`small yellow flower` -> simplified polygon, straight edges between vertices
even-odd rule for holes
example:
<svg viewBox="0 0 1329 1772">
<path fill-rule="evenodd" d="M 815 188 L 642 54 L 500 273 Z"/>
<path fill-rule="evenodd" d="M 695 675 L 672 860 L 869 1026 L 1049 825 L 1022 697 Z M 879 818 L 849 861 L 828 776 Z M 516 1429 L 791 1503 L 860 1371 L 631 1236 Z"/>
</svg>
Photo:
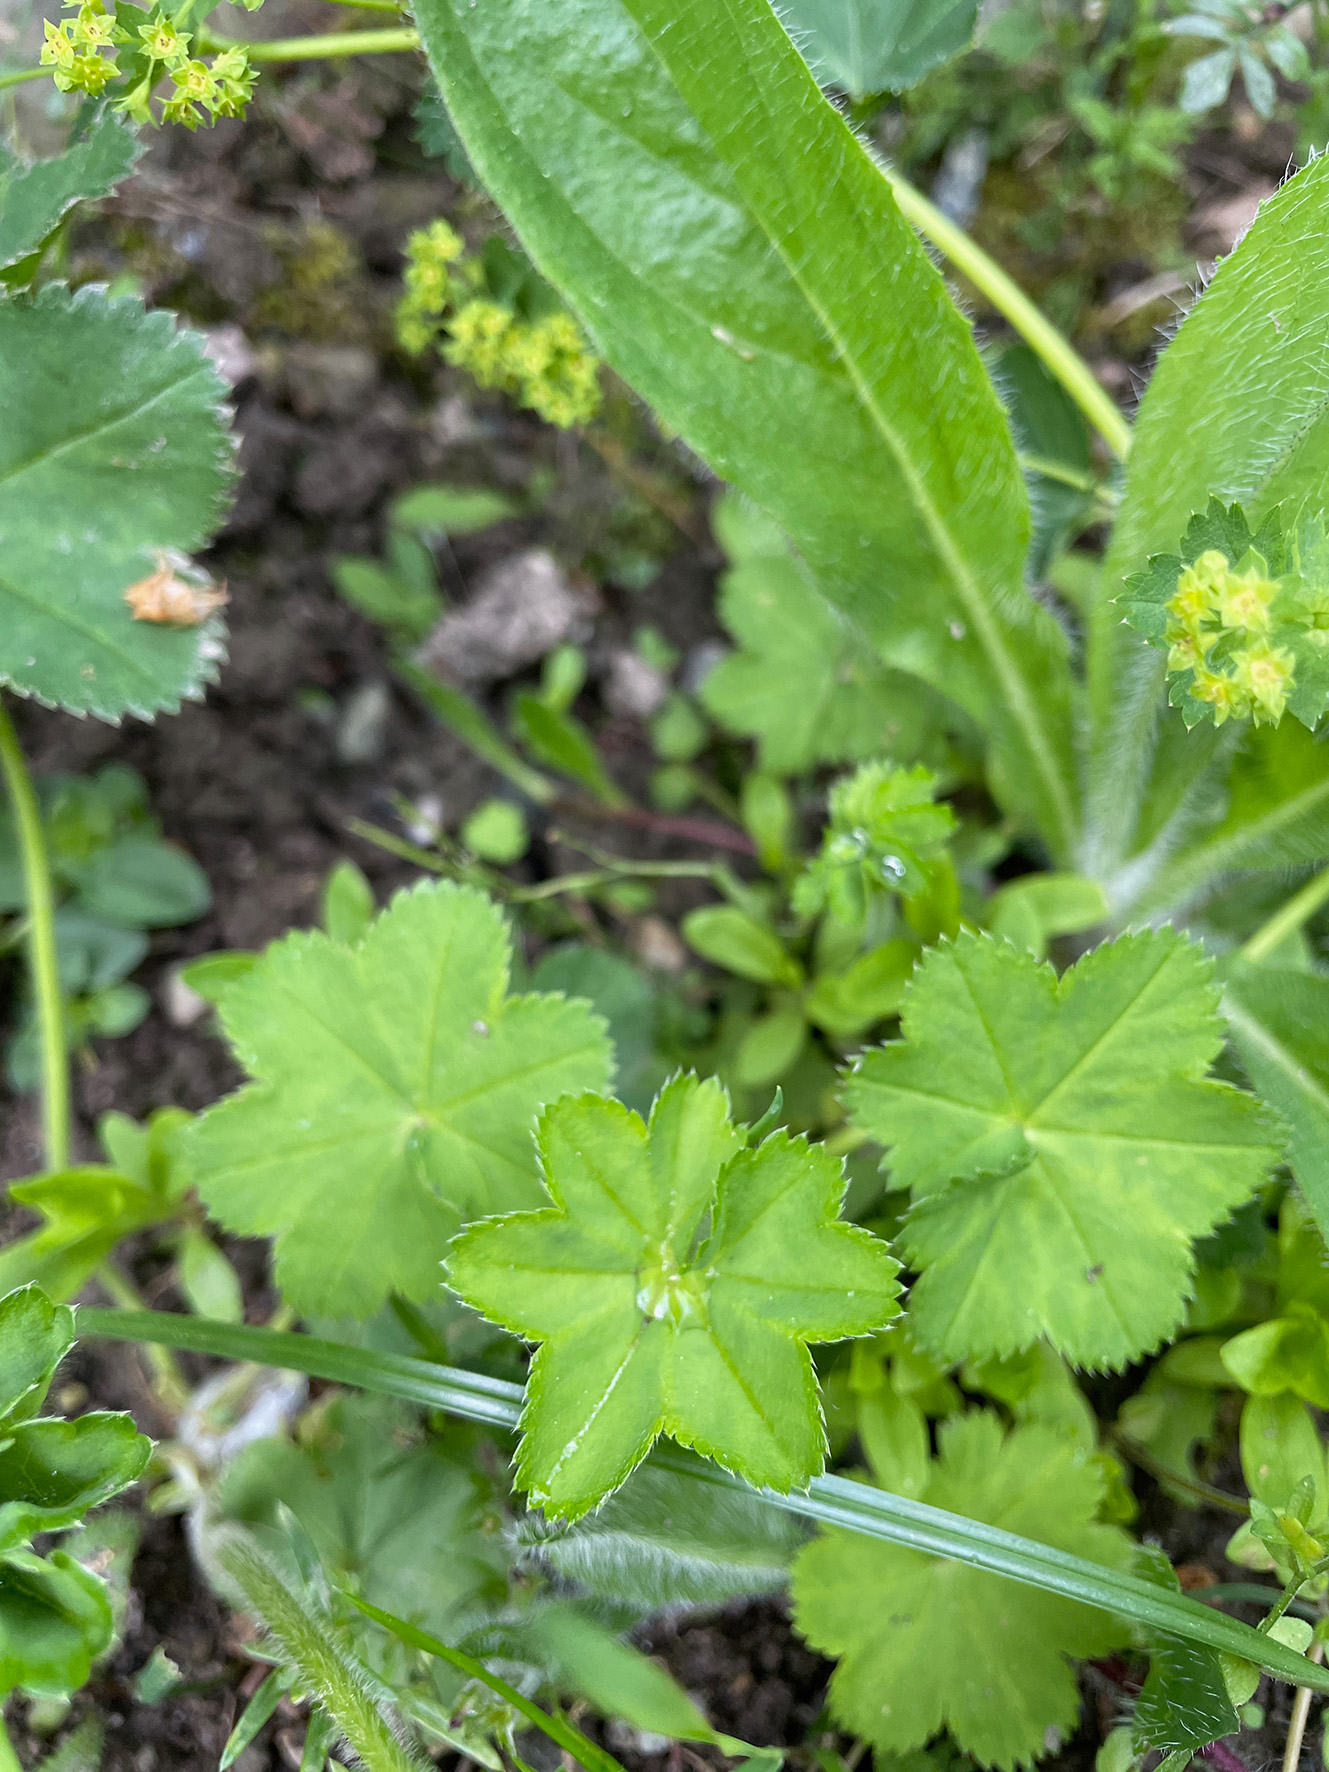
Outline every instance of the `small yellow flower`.
<svg viewBox="0 0 1329 1772">
<path fill-rule="evenodd" d="M 1271 646 L 1266 642 L 1257 642 L 1233 655 L 1232 680 L 1249 698 L 1257 723 L 1276 723 L 1285 711 L 1288 691 L 1293 687 L 1295 660 L 1291 650 Z"/>
<path fill-rule="evenodd" d="M 160 19 L 139 28 L 138 34 L 150 59 L 172 66 L 186 60 L 191 33 L 180 32 L 170 20 Z"/>
<path fill-rule="evenodd" d="M 60 72 L 66 72 L 74 66 L 76 53 L 72 40 L 72 21 L 56 24 L 47 19 L 44 24 L 45 41 L 40 55 L 41 65 L 54 65 Z"/>
<path fill-rule="evenodd" d="M 1229 573 L 1217 593 L 1217 613 L 1223 628 L 1238 629 L 1250 635 L 1268 634 L 1271 623 L 1271 606 L 1278 594 L 1279 584 L 1262 576 L 1257 568 L 1252 567 L 1244 574 Z"/>
<path fill-rule="evenodd" d="M 1218 637 L 1214 631 L 1177 629 L 1170 626 L 1165 636 L 1169 646 L 1166 670 L 1170 673 L 1200 669 L 1204 663 L 1206 654 L 1211 650 Z"/>
<path fill-rule="evenodd" d="M 73 24 L 73 40 L 80 48 L 92 50 L 111 47 L 117 39 L 115 18 L 90 0 L 87 4 L 82 5 Z"/>
<path fill-rule="evenodd" d="M 1222 725 L 1229 717 L 1242 718 L 1250 712 L 1250 700 L 1247 691 L 1230 676 L 1222 672 L 1212 671 L 1203 666 L 1196 671 L 1191 692 L 1197 699 L 1214 707 L 1216 725 Z"/>
<path fill-rule="evenodd" d="M 1196 627 L 1215 610 L 1217 593 L 1230 573 L 1230 562 L 1224 554 L 1212 549 L 1204 552 L 1180 574 L 1177 587 L 1166 606 L 1169 614 L 1185 627 Z"/>
</svg>

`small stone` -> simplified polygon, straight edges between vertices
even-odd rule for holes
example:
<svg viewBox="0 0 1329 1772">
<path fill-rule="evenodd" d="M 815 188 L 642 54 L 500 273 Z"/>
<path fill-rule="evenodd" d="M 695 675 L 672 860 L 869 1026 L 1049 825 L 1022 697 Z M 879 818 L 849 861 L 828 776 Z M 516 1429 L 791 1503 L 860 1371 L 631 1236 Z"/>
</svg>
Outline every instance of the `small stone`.
<svg viewBox="0 0 1329 1772">
<path fill-rule="evenodd" d="M 646 719 L 658 711 L 668 696 L 669 684 L 665 675 L 636 652 L 629 649 L 619 649 L 611 655 L 604 688 L 604 699 L 609 710 L 616 715 Z"/>
<path fill-rule="evenodd" d="M 338 759 L 347 764 L 366 764 L 378 761 L 385 751 L 387 722 L 391 707 L 391 695 L 387 684 L 380 680 L 371 680 L 354 689 L 343 703 L 334 738 L 334 748 Z"/>
<path fill-rule="evenodd" d="M 550 552 L 537 548 L 511 555 L 482 576 L 467 604 L 446 614 L 420 648 L 416 660 L 421 667 L 462 684 L 481 684 L 510 676 L 539 660 L 560 643 L 585 636 L 594 606 L 594 595 L 574 584 Z"/>
<path fill-rule="evenodd" d="M 178 971 L 172 971 L 167 977 L 162 990 L 162 1006 L 168 1020 L 173 1026 L 184 1029 L 194 1025 L 208 1012 L 210 1005 L 206 1000 L 186 984 Z"/>
<path fill-rule="evenodd" d="M 633 928 L 630 943 L 637 958 L 649 969 L 669 974 L 679 974 L 688 962 L 687 950 L 670 925 L 661 918 L 653 915 L 646 915 L 639 918 Z"/>
</svg>

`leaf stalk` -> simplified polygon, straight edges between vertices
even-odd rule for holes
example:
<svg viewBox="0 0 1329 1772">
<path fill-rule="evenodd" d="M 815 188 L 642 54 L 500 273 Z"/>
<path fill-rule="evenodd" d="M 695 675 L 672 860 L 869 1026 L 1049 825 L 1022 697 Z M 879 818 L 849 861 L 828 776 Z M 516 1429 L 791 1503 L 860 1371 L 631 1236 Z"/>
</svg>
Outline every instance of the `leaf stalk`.
<svg viewBox="0 0 1329 1772">
<path fill-rule="evenodd" d="M 209 33 L 200 33 L 200 46 L 209 53 L 235 48 L 243 48 L 249 61 L 254 64 L 313 59 L 330 59 L 359 54 L 381 54 L 402 52 L 420 48 L 419 32 L 409 27 L 391 29 L 335 32 L 318 35 L 263 41 L 250 41 Z"/>
<path fill-rule="evenodd" d="M 1329 866 L 1313 877 L 1259 928 L 1241 948 L 1239 957 L 1249 963 L 1260 963 L 1267 959 L 1287 937 L 1302 927 L 1329 898 Z"/>
<path fill-rule="evenodd" d="M 0 702 L 0 770 L 13 813 L 20 853 L 28 915 L 28 952 L 41 1055 L 44 1155 L 48 1172 L 68 1167 L 70 1151 L 70 1092 L 63 995 L 61 988 L 54 917 L 55 909 L 49 858 L 38 800 L 24 755 L 7 708 Z"/>
<path fill-rule="evenodd" d="M 1035 306 L 1004 269 L 971 238 L 889 164 L 881 167 L 901 212 L 1003 316 L 1037 354 L 1118 459 L 1126 458 L 1132 433 L 1126 420 L 1075 349 Z"/>
</svg>

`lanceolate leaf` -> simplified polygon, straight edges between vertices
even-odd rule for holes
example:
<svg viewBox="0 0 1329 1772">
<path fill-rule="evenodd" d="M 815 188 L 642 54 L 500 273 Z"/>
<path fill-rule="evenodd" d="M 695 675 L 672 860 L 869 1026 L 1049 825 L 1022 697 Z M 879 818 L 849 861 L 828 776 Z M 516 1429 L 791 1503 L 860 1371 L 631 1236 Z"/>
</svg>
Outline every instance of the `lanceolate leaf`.
<svg viewBox="0 0 1329 1772">
<path fill-rule="evenodd" d="M 258 1081 L 209 1110 L 196 1125 L 190 1144 L 198 1191 L 221 1222 L 233 1230 L 276 1237 L 276 1273 L 285 1296 L 298 1310 L 342 1316 L 371 1314 L 393 1290 L 418 1300 L 437 1287 L 448 1240 L 462 1219 L 539 1200 L 532 1132 L 539 1107 L 569 1091 L 604 1086 L 612 1066 L 603 1024 L 586 1004 L 556 996 L 507 997 L 511 942 L 500 912 L 479 892 L 442 883 L 399 894 L 354 950 L 319 933 L 291 934 L 226 991 L 219 1014 L 239 1057 Z"/>
<path fill-rule="evenodd" d="M 215 617 L 193 628 L 134 619 L 124 592 L 158 568 L 161 550 L 195 550 L 207 540 L 221 517 L 231 477 L 231 450 L 219 405 L 225 388 L 193 335 L 175 331 L 170 316 L 88 285 L 75 294 L 53 283 L 33 297 L 11 297 L 0 302 L 0 627 L 0 682 L 49 704 L 111 720 L 175 709 L 216 676 L 221 630 Z"/>
<path fill-rule="evenodd" d="M 417 15 L 429 58 L 469 154 L 542 270 L 574 304 L 603 355 L 712 466 L 779 520 L 827 595 L 860 622 L 888 658 L 953 697 L 994 734 L 997 791 L 1062 854 L 1076 827 L 1066 646 L 1059 628 L 1020 588 L 1029 514 L 1009 429 L 966 326 L 867 153 L 818 88 L 766 0 L 534 0 L 516 11 L 503 0 L 423 0 Z"/>
<path fill-rule="evenodd" d="M 841 1163 L 781 1132 L 748 1150 L 730 1122 L 725 1094 L 715 1082 L 678 1076 L 660 1092 L 647 1125 L 616 1102 L 588 1095 L 556 1105 L 542 1119 L 538 1140 L 551 1208 L 474 1224 L 453 1243 L 449 1281 L 468 1304 L 541 1345 L 532 1367 L 516 1480 L 548 1513 L 569 1519 L 585 1512 L 622 1482 L 663 1432 L 755 1482 L 783 1490 L 805 1484 L 823 1466 L 825 1440 L 808 1343 L 866 1333 L 895 1315 L 898 1265 L 878 1239 L 836 1219 L 845 1184 Z"/>
<path fill-rule="evenodd" d="M 55 157 L 27 164 L 0 144 L 0 272 L 36 252 L 72 206 L 79 201 L 105 196 L 130 170 L 141 149 L 134 134 L 120 119 L 106 112 L 85 136 Z"/>
<path fill-rule="evenodd" d="M 767 1504 L 811 1519 L 1000 1574 L 1253 1661 L 1280 1677 L 1329 1693 L 1329 1672 L 1277 1641 L 1185 1595 L 1166 1593 L 1151 1583 L 1025 1537 L 844 1478 L 827 1476 L 813 1478 L 805 1491 L 762 1495 Z M 83 1335 L 169 1346 L 298 1370 L 450 1411 L 464 1418 L 516 1429 L 522 1393 L 518 1386 L 426 1360 L 349 1346 L 313 1337 L 162 1312 L 85 1309 L 79 1315 Z M 687 1468 L 726 1490 L 742 1481 L 715 1467 L 688 1460 Z"/>
<path fill-rule="evenodd" d="M 1281 968 L 1232 963 L 1226 971 L 1223 1003 L 1230 1039 L 1253 1085 L 1278 1113 L 1287 1128 L 1287 1155 L 1295 1176 L 1323 1234 L 1329 1237 L 1329 978 Z"/>
<path fill-rule="evenodd" d="M 1132 852 L 1138 809 L 1150 791 L 1163 660 L 1125 627 L 1113 602 L 1124 575 L 1142 569 L 1149 555 L 1176 550 L 1192 514 L 1204 510 L 1211 495 L 1240 502 L 1254 527 L 1276 503 L 1322 505 L 1329 480 L 1329 388 L 1320 372 L 1322 339 L 1329 322 L 1329 164 L 1323 158 L 1310 164 L 1268 201 L 1236 250 L 1220 267 L 1163 354 L 1141 401 L 1121 504 L 1101 582 L 1101 600 L 1094 614 L 1088 831 L 1091 867 L 1100 877 Z"/>
<path fill-rule="evenodd" d="M 1257 1187 L 1279 1150 L 1254 1098 L 1204 1075 L 1222 1045 L 1216 993 L 1202 950 L 1168 929 L 1105 943 L 1058 980 L 1052 968 L 991 937 L 968 935 L 928 953 L 914 974 L 901 1016 L 904 1039 L 868 1053 L 849 1082 L 848 1097 L 856 1123 L 887 1148 L 894 1185 L 911 1187 L 915 1204 L 902 1232 L 903 1247 L 922 1274 L 911 1295 L 910 1322 L 916 1337 L 949 1359 L 1007 1354 L 1045 1336 L 1076 1365 L 1119 1366 L 1160 1342 L 1180 1319 L 1192 1264 L 1191 1239 L 1208 1231 Z"/>
</svg>

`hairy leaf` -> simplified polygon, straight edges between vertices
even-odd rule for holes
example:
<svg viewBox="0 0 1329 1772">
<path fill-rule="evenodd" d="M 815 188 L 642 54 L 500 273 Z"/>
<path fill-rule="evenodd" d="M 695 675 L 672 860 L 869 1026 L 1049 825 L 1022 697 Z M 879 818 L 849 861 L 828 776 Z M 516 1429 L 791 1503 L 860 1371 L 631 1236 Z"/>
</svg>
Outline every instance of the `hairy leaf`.
<svg viewBox="0 0 1329 1772">
<path fill-rule="evenodd" d="M 124 597 L 127 589 L 156 570 L 161 550 L 192 550 L 205 543 L 221 517 L 231 478 L 231 449 L 219 411 L 224 386 L 194 335 L 174 330 L 170 316 L 90 285 L 74 293 L 52 283 L 34 296 L 0 300 L 0 406 L 6 418 L 0 437 L 0 681 L 51 705 L 113 721 L 130 712 L 146 717 L 197 697 L 216 674 L 221 629 L 215 616 L 192 628 L 135 619 Z"/>
<path fill-rule="evenodd" d="M 1008 425 L 964 322 L 870 157 L 819 89 L 766 0 L 535 0 L 517 12 L 499 0 L 425 0 L 416 14 L 430 61 L 470 157 L 540 268 L 577 309 L 600 352 L 718 472 L 776 517 L 827 596 L 865 627 L 886 658 L 953 698 L 992 733 L 997 792 L 1061 854 L 1077 824 L 1067 653 L 1063 633 L 1021 588 L 1029 514 Z"/>
<path fill-rule="evenodd" d="M 594 1596 L 649 1613 L 668 1607 L 714 1605 L 735 1597 L 777 1591 L 785 1585 L 792 1556 L 807 1535 L 798 1521 L 739 1489 L 721 1490 L 684 1470 L 648 1460 L 601 1508 L 570 1526 L 553 1527 L 531 1513 L 522 1524 L 521 1539 L 538 1559 Z"/>
<path fill-rule="evenodd" d="M 816 1649 L 841 1657 L 830 1687 L 831 1707 L 842 1723 L 886 1754 L 922 1746 L 945 1726 L 959 1747 L 984 1764 L 1007 1768 L 1029 1763 L 1043 1755 L 1049 1730 L 1071 1731 L 1081 1706 L 1076 1679 L 1065 1657 L 1101 1654 L 1123 1637 L 1117 1621 L 1061 1597 L 1012 1586 L 984 1572 L 896 1546 L 866 1542 L 849 1532 L 829 1531 L 809 1544 L 797 1557 L 792 1588 L 797 1626 Z M 1115 1568 L 1127 1566 L 1130 1546 L 1119 1529 L 1094 1523 L 1102 1495 L 1102 1472 L 1088 1457 L 1045 1428 L 1022 1426 L 1005 1438 L 995 1416 L 977 1412 L 945 1422 L 922 1500 L 1008 1531 L 1038 1533 L 1041 1542 Z"/>
<path fill-rule="evenodd" d="M 971 40 L 977 15 L 977 0 L 788 0 L 782 13 L 801 51 L 820 80 L 840 87 L 856 100 L 885 91 L 898 92 L 915 85 L 932 68 L 960 53 Z"/>
<path fill-rule="evenodd" d="M 1281 968 L 1230 963 L 1225 973 L 1223 1007 L 1228 1023 L 1229 1037 L 1253 1085 L 1279 1115 L 1287 1129 L 1287 1159 L 1322 1232 L 1329 1236 L 1329 978 Z"/>
<path fill-rule="evenodd" d="M 761 768 L 776 774 L 798 774 L 822 762 L 853 762 L 883 752 L 905 761 L 936 745 L 933 736 L 944 704 L 915 680 L 884 665 L 816 587 L 775 526 L 730 495 L 717 506 L 711 519 L 732 563 L 719 584 L 719 616 L 739 648 L 710 670 L 699 691 L 700 700 L 721 727 L 756 739 Z"/>
<path fill-rule="evenodd" d="M 549 1514 L 572 1519 L 615 1490 L 663 1432 L 756 1483 L 784 1491 L 807 1482 L 823 1466 L 825 1439 L 808 1343 L 864 1333 L 895 1315 L 898 1266 L 879 1240 L 836 1219 L 845 1184 L 842 1166 L 816 1147 L 778 1132 L 751 1150 L 730 1122 L 726 1095 L 715 1081 L 679 1076 L 659 1094 L 648 1125 L 617 1103 L 586 1095 L 547 1110 L 537 1139 L 551 1207 L 472 1225 L 455 1240 L 449 1260 L 449 1279 L 464 1301 L 541 1346 L 531 1368 L 516 1479 Z"/>
<path fill-rule="evenodd" d="M 1324 223 L 1329 200 L 1329 164 L 1313 161 L 1267 202 L 1235 251 L 1224 260 L 1163 354 L 1140 402 L 1124 491 L 1091 624 L 1090 721 L 1086 870 L 1101 878 L 1133 850 L 1139 809 L 1151 793 L 1151 770 L 1160 780 L 1172 757 L 1157 713 L 1164 661 L 1120 623 L 1113 599 L 1124 575 L 1141 569 L 1150 554 L 1177 549 L 1191 516 L 1205 508 L 1211 496 L 1239 501 L 1256 527 L 1276 504 L 1323 506 L 1329 475 L 1329 384 L 1322 372 L 1319 342 L 1329 318 L 1329 248 Z"/>
<path fill-rule="evenodd" d="M 1279 1153 L 1255 1099 L 1204 1074 L 1222 1044 L 1216 992 L 1202 950 L 1168 929 L 1104 943 L 1059 980 L 1052 968 L 992 937 L 968 934 L 927 954 L 914 974 L 902 1012 L 903 1039 L 868 1053 L 849 1082 L 848 1097 L 855 1122 L 887 1148 L 894 1184 L 911 1188 L 915 1203 L 902 1231 L 903 1248 L 923 1273 L 911 1297 L 910 1324 L 923 1343 L 950 1358 L 1008 1353 L 1045 1336 L 1075 1364 L 1117 1367 L 1159 1343 L 1180 1320 L 1193 1264 L 1191 1244 L 1252 1193 Z"/>
<path fill-rule="evenodd" d="M 276 1277 L 296 1310 L 367 1317 L 394 1291 L 422 1299 L 439 1283 L 439 1265 L 458 1220 L 538 1200 L 532 1130 L 539 1107 L 568 1091 L 604 1086 L 612 1065 L 602 1023 L 585 1004 L 553 996 L 507 996 L 511 943 L 503 918 L 483 894 L 448 884 L 432 884 L 399 894 L 354 950 L 318 933 L 296 933 L 277 943 L 224 993 L 220 1017 L 242 1063 L 258 1080 L 202 1115 L 189 1142 L 198 1190 L 219 1221 L 233 1230 L 276 1237 Z"/>
<path fill-rule="evenodd" d="M 88 133 L 57 156 L 27 164 L 0 144 L 0 271 L 15 265 L 40 248 L 75 202 L 105 196 L 130 170 L 141 151 L 135 134 L 120 119 L 107 111 Z"/>
</svg>

